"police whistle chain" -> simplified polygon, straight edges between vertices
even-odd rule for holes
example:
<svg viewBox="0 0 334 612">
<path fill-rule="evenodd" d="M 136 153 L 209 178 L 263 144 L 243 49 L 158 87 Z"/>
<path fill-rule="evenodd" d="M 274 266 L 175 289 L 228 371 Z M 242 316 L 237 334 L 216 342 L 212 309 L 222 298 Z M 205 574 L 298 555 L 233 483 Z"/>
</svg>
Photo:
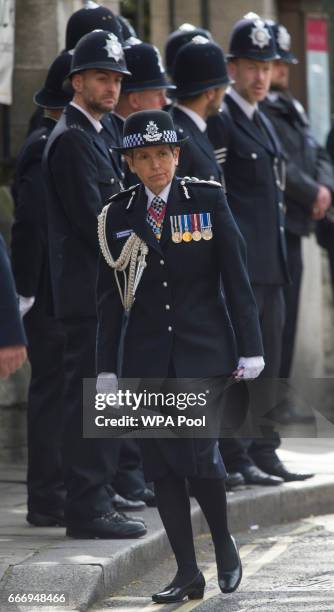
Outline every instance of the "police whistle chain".
<svg viewBox="0 0 334 612">
<path fill-rule="evenodd" d="M 146 265 L 146 256 L 148 252 L 148 248 L 145 242 L 138 237 L 135 233 L 131 234 L 124 245 L 120 255 L 115 261 L 110 252 L 106 236 L 106 220 L 108 211 L 110 204 L 103 208 L 102 212 L 98 217 L 98 236 L 101 251 L 108 265 L 113 269 L 121 300 L 123 306 L 125 311 L 129 312 L 134 302 L 136 292 Z M 123 272 L 124 284 L 124 289 L 121 287 L 118 276 L 119 272 Z"/>
</svg>

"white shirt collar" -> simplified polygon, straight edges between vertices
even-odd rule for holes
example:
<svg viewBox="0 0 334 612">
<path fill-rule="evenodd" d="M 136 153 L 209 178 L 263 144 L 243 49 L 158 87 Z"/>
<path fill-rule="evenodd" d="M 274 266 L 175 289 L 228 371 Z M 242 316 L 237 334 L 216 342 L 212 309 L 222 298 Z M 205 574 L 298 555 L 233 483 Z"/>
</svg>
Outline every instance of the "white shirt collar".
<svg viewBox="0 0 334 612">
<path fill-rule="evenodd" d="M 169 183 L 162 191 L 158 196 L 159 197 L 166 203 L 167 203 L 168 198 L 171 187 L 171 183 Z M 156 196 L 146 185 L 145 187 L 145 191 L 147 195 L 148 199 L 147 204 L 147 209 L 149 209 L 151 205 L 152 201 Z"/>
<path fill-rule="evenodd" d="M 230 94 L 229 95 L 236 103 L 251 121 L 253 118 L 254 113 L 258 108 L 258 107 L 257 103 L 253 104 L 251 104 L 236 91 L 234 87 L 229 87 L 226 93 Z"/>
<path fill-rule="evenodd" d="M 178 108 L 190 117 L 194 122 L 198 128 L 201 132 L 205 132 L 207 127 L 206 121 L 196 112 L 189 108 L 180 104 L 176 103 L 174 107 Z"/>
<path fill-rule="evenodd" d="M 88 113 L 88 112 L 75 102 L 71 101 L 70 104 L 71 105 L 84 114 L 93 126 L 97 132 L 98 134 L 103 128 L 101 122 L 97 120 Z"/>
</svg>

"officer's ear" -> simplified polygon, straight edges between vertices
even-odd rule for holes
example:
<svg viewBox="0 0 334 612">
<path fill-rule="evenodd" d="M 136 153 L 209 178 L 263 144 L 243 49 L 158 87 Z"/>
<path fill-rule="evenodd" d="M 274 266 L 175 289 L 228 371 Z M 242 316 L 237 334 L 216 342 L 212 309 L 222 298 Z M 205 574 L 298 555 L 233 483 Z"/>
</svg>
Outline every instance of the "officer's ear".
<svg viewBox="0 0 334 612">
<path fill-rule="evenodd" d="M 82 92 L 83 84 L 83 75 L 80 73 L 76 73 L 72 76 L 71 80 L 71 84 L 73 89 L 75 93 L 80 93 Z"/>
<path fill-rule="evenodd" d="M 233 60 L 229 60 L 227 65 L 228 73 L 232 80 L 235 80 L 237 74 L 238 66 L 238 60 L 236 59 L 231 59 Z"/>
<path fill-rule="evenodd" d="M 204 94 L 208 102 L 212 102 L 210 101 L 214 100 L 216 93 L 216 88 L 210 88 L 204 92 Z"/>
<path fill-rule="evenodd" d="M 180 147 L 173 147 L 173 155 L 176 167 L 178 165 L 180 152 Z"/>
<path fill-rule="evenodd" d="M 129 151 L 128 153 L 124 154 L 125 161 L 126 161 L 131 172 L 135 173 L 133 161 L 133 151 Z"/>
<path fill-rule="evenodd" d="M 141 110 L 140 106 L 141 107 L 138 94 L 139 92 L 130 92 L 128 95 L 128 100 L 129 104 L 133 110 L 135 112 Z"/>
</svg>

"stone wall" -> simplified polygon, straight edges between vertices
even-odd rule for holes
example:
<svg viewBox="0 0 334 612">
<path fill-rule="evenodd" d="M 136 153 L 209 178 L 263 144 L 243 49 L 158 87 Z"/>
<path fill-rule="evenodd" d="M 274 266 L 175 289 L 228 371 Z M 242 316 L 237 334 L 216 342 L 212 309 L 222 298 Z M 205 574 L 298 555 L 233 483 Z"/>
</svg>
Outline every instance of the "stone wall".
<svg viewBox="0 0 334 612">
<path fill-rule="evenodd" d="M 228 1 L 216 0 L 211 0 L 209 4 L 210 16 L 209 14 L 210 22 L 209 27 L 215 39 L 226 48 L 233 23 L 240 18 L 246 13 L 250 11 L 256 12 L 266 18 L 275 18 L 277 14 L 276 1 L 274 0 L 239 0 Z M 169 5 L 168 0 L 155 0 L 150 4 L 151 20 L 151 33 L 153 43 L 159 47 L 162 52 L 164 48 L 164 44 L 170 30 L 170 19 L 168 7 Z M 201 26 L 201 5 L 200 0 L 175 0 L 175 28 L 183 23 L 188 22 L 198 26 Z"/>
</svg>

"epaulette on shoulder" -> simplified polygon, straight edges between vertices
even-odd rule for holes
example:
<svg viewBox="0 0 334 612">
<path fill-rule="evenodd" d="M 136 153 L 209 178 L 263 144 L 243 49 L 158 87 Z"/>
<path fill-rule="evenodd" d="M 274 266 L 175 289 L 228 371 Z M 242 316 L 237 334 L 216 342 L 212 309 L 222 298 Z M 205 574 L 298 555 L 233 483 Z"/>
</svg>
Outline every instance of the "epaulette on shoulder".
<svg viewBox="0 0 334 612">
<path fill-rule="evenodd" d="M 187 177 L 187 176 L 183 179 L 187 184 L 192 183 L 198 185 L 207 185 L 215 187 L 222 187 L 222 185 L 220 182 L 213 180 L 209 180 L 199 179 L 196 177 Z"/>
<path fill-rule="evenodd" d="M 122 199 L 127 196 L 129 195 L 133 195 L 133 192 L 136 192 L 139 187 L 140 187 L 140 183 L 139 183 L 137 184 L 136 184 L 113 195 L 109 198 L 108 202 L 110 202 Z"/>
</svg>

